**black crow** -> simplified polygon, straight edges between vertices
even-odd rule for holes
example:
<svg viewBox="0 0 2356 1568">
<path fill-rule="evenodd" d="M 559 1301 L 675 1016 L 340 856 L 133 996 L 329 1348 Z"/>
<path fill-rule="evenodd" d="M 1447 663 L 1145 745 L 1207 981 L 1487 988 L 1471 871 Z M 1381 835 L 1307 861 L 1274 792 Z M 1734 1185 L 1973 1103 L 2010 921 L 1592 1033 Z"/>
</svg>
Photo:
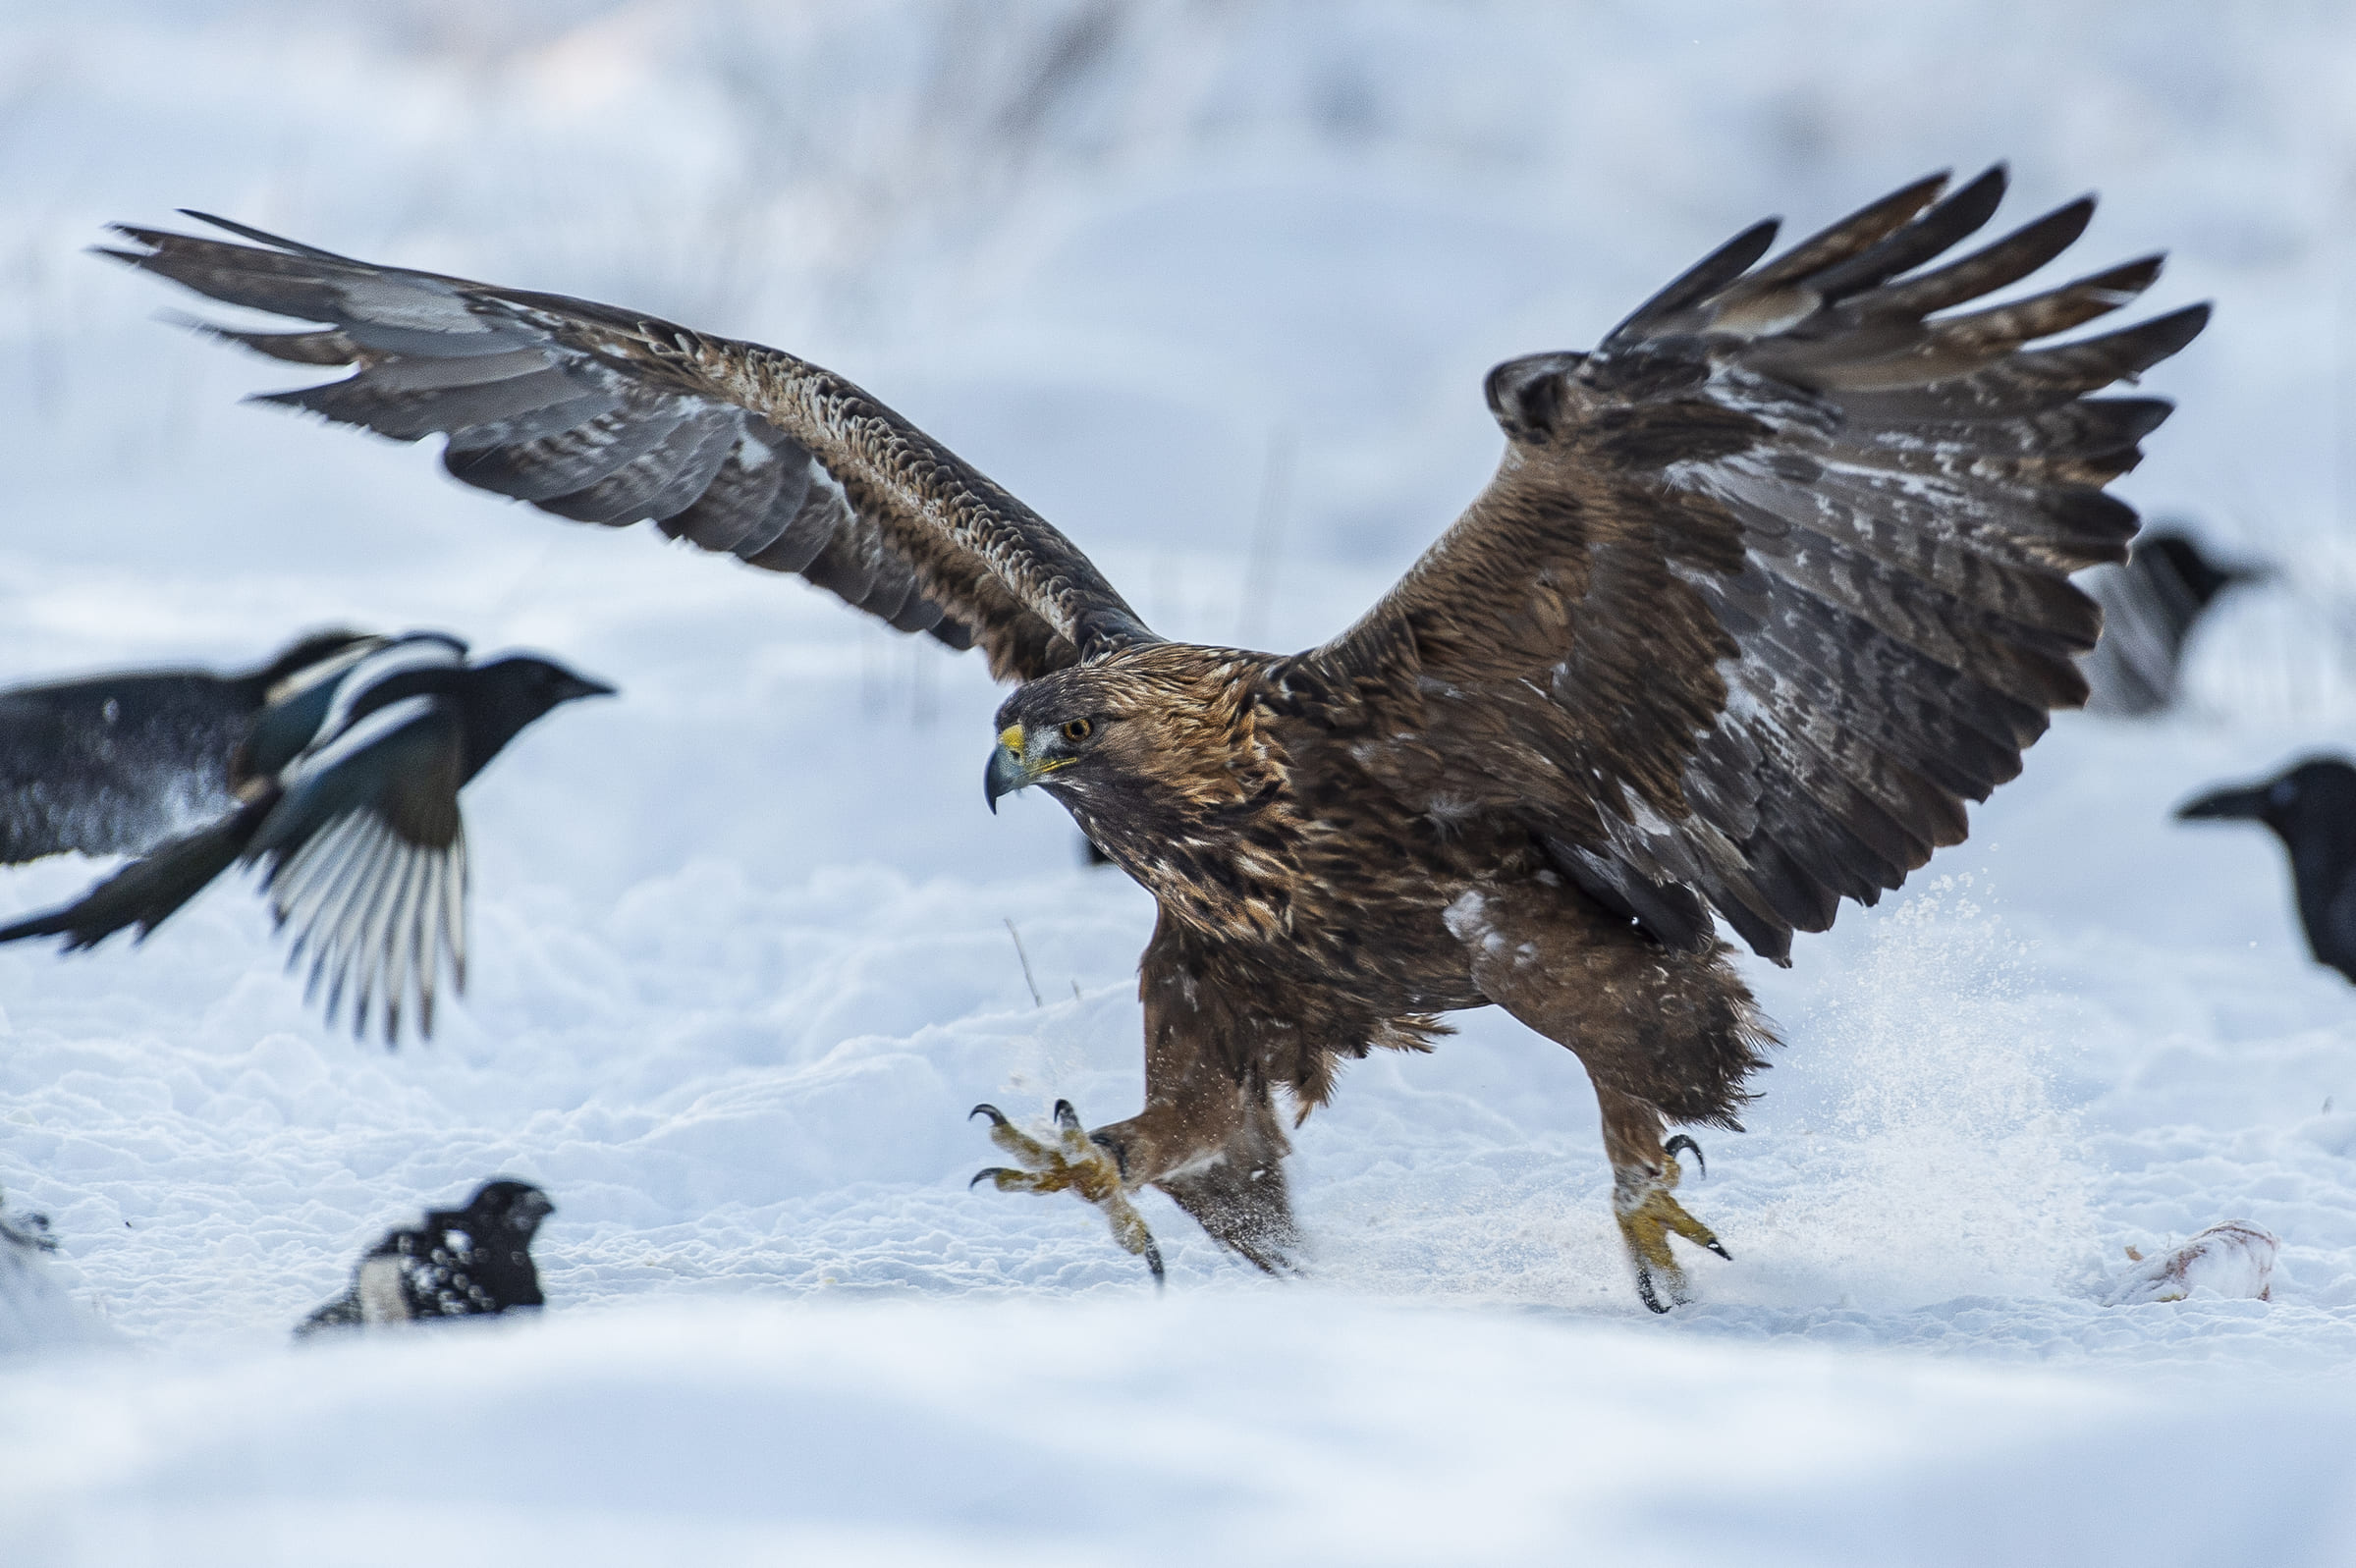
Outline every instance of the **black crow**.
<svg viewBox="0 0 2356 1568">
<path fill-rule="evenodd" d="M 2165 711 L 2176 699 L 2179 659 L 2192 628 L 2214 599 L 2230 586 L 2267 578 L 2268 568 L 2214 562 L 2183 532 L 2163 530 L 2138 539 L 2125 565 L 2097 567 L 2079 579 L 2104 610 L 2100 643 L 2079 661 L 2090 687 L 2087 711 L 2133 718 Z"/>
<path fill-rule="evenodd" d="M 2356 767 L 2336 757 L 2307 759 L 2274 778 L 2253 785 L 2213 790 L 2178 808 L 2180 820 L 2244 820 L 2260 822 L 2274 831 L 2288 850 L 2299 913 L 2315 959 L 2356 982 Z"/>
<path fill-rule="evenodd" d="M 80 950 L 130 925 L 143 937 L 235 862 L 259 863 L 276 923 L 297 930 L 290 966 L 310 950 L 310 990 L 326 980 L 331 1020 L 349 991 L 356 1033 L 365 1032 L 372 1002 L 380 1002 L 386 1039 L 398 1040 L 403 1007 L 413 995 L 420 1031 L 430 1036 L 437 976 L 446 956 L 459 990 L 464 991 L 466 856 L 457 794 L 521 730 L 562 702 L 613 690 L 540 658 L 518 656 L 469 666 L 465 644 L 436 632 L 386 638 L 342 633 L 306 640 L 254 676 L 143 675 L 20 691 L 0 705 L 0 755 L 35 778 L 7 801 L 64 802 L 26 813 L 29 824 L 11 839 L 31 851 L 144 851 L 74 904 L 0 928 L 0 942 L 55 934 Z M 77 735 L 45 778 L 28 764 L 41 732 Z M 168 838 L 153 838 L 182 812 L 211 806 L 212 819 Z M 128 728 L 143 738 L 117 756 L 89 736 Z M 179 723 L 166 714 L 176 692 L 189 694 L 192 716 Z M 129 805 L 82 811 L 75 803 L 92 795 Z"/>
<path fill-rule="evenodd" d="M 315 1310 L 295 1329 L 298 1338 L 330 1328 L 369 1326 L 494 1314 L 545 1304 L 529 1248 L 541 1220 L 555 1209 L 538 1186 L 501 1177 L 482 1184 L 462 1210 L 428 1212 L 416 1227 L 392 1229 L 360 1259 L 347 1292 Z"/>
</svg>

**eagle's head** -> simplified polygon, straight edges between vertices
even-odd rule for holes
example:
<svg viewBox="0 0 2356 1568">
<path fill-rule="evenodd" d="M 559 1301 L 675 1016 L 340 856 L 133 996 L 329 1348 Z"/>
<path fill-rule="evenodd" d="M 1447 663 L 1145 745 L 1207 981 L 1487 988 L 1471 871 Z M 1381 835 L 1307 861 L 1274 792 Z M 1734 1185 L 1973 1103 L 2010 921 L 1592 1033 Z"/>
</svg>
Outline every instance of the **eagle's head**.
<svg viewBox="0 0 2356 1568">
<path fill-rule="evenodd" d="M 994 811 L 999 797 L 1037 784 L 1070 810 L 1091 838 L 1124 863 L 1123 844 L 1167 838 L 1208 809 L 1233 805 L 1252 793 L 1246 783 L 1263 770 L 1246 700 L 1264 660 L 1233 650 L 1162 642 L 1128 649 L 1029 681 L 1012 693 L 997 714 L 998 740 L 985 773 L 985 793 Z"/>
</svg>

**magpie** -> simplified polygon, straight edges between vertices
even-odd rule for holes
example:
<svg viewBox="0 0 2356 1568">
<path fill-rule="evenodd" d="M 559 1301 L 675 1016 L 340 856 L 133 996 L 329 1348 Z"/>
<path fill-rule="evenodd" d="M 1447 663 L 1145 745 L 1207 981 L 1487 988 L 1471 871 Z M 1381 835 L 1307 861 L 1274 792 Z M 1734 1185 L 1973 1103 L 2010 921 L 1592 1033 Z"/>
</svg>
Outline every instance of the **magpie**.
<svg viewBox="0 0 2356 1568">
<path fill-rule="evenodd" d="M 470 666 L 464 642 L 436 631 L 390 637 L 338 632 L 305 639 L 253 676 L 138 675 L 19 691 L 0 703 L 0 755 L 27 784 L 0 800 L 0 808 L 33 802 L 11 827 L 20 855 L 70 849 L 139 854 L 76 903 L 0 928 L 0 942 L 59 935 L 67 951 L 82 949 L 131 925 L 141 939 L 234 863 L 259 865 L 276 926 L 295 928 L 289 968 L 310 953 L 307 999 L 325 982 L 331 1022 L 349 993 L 355 1033 L 363 1036 L 376 1006 L 387 1042 L 397 1042 L 411 997 L 421 1034 L 431 1036 L 437 979 L 445 960 L 463 993 L 467 858 L 457 794 L 521 730 L 565 701 L 614 691 L 542 658 L 519 655 Z M 45 773 L 36 759 L 41 735 L 66 736 Z M 104 736 L 120 730 L 140 738 L 111 755 Z"/>
<path fill-rule="evenodd" d="M 509 1178 L 495 1178 L 480 1185 L 463 1209 L 427 1211 L 418 1226 L 392 1229 L 358 1261 L 351 1286 L 340 1296 L 314 1310 L 295 1330 L 298 1339 L 325 1330 L 496 1314 L 545 1305 L 529 1248 L 539 1225 L 555 1208 L 538 1186 Z"/>
<path fill-rule="evenodd" d="M 2086 707 L 2092 712 L 2124 717 L 2146 716 L 2166 710 L 2176 700 L 2179 660 L 2194 625 L 2219 594 L 2237 584 L 2265 580 L 2272 572 L 2262 566 L 2219 563 L 2204 553 L 2193 538 L 2181 531 L 2163 530 L 2138 538 L 2125 565 L 2095 568 L 2078 580 L 2103 609 L 2103 628 L 2098 645 L 2080 661 L 2091 691 Z"/>
<path fill-rule="evenodd" d="M 2288 850 L 2299 913 L 2314 958 L 2356 982 L 2356 766 L 2335 756 L 2306 759 L 2274 778 L 2249 786 L 2220 788 L 2199 796 L 2177 809 L 2178 820 L 2244 820 L 2262 823 L 2273 831 Z"/>
</svg>

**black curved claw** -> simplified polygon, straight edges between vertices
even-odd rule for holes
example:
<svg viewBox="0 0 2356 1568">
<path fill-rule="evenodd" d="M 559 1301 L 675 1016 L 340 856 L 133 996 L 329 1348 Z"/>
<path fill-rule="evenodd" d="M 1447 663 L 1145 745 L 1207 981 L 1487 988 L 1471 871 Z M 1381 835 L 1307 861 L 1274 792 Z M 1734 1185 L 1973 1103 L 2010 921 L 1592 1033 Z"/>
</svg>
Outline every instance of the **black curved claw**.
<svg viewBox="0 0 2356 1568">
<path fill-rule="evenodd" d="M 1166 1288 L 1165 1269 L 1158 1245 L 1149 1235 L 1146 1240 L 1143 1255 L 1148 1266 L 1158 1293 Z"/>
<path fill-rule="evenodd" d="M 992 1105 L 984 1103 L 975 1106 L 968 1113 L 969 1120 L 976 1116 L 985 1115 L 990 1118 L 995 1126 L 1008 1126 L 1008 1119 L 1000 1109 Z"/>
<path fill-rule="evenodd" d="M 1079 1130 L 1080 1123 L 1076 1110 L 1068 1100 L 1059 1099 L 1054 1106 L 1054 1118 L 1059 1128 L 1067 1130 Z"/>
<path fill-rule="evenodd" d="M 1005 1167 L 985 1167 L 974 1175 L 968 1182 L 968 1191 L 987 1178 L 994 1178 L 1003 1174 L 1021 1174 Z"/>
<path fill-rule="evenodd" d="M 1718 1241 L 1714 1239 L 1706 1244 L 1707 1249 L 1728 1262 L 1732 1261 L 1730 1253 Z"/>
<path fill-rule="evenodd" d="M 1642 1304 L 1654 1314 L 1665 1314 L 1671 1309 L 1657 1296 L 1649 1271 L 1640 1268 L 1636 1274 L 1636 1285 Z"/>
<path fill-rule="evenodd" d="M 1672 1157 L 1681 1150 L 1691 1155 L 1702 1177 L 1707 1178 L 1706 1161 L 1699 1146 L 1689 1135 L 1677 1134 L 1669 1139 L 1664 1146 L 1664 1152 Z"/>
</svg>

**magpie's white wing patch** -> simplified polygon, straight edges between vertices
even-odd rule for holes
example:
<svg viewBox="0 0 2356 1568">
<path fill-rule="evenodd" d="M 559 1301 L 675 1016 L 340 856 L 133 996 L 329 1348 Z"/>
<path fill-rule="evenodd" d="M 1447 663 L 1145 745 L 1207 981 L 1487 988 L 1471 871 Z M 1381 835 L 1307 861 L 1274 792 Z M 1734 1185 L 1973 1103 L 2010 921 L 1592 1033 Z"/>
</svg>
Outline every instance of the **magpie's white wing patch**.
<svg viewBox="0 0 2356 1568">
<path fill-rule="evenodd" d="M 468 871 L 463 825 L 446 845 L 421 844 L 408 838 L 374 808 L 362 808 L 334 819 L 269 872 L 267 891 L 276 924 L 294 930 L 289 968 L 309 957 L 306 1000 L 326 985 L 326 1011 L 332 1022 L 349 995 L 355 1034 L 365 1034 L 372 1011 L 381 1014 L 386 1040 L 398 1040 L 403 1016 L 412 1003 L 421 1034 L 431 1036 L 438 980 L 446 965 L 455 989 L 464 993 L 466 970 L 466 896 Z"/>
<path fill-rule="evenodd" d="M 372 1013 L 381 1017 L 386 1040 L 397 1041 L 406 1011 L 429 1038 L 439 978 L 446 965 L 458 990 L 464 992 L 467 865 L 463 824 L 457 808 L 459 736 L 442 700 L 419 692 L 355 714 L 370 687 L 408 670 L 437 667 L 456 657 L 435 638 L 389 647 L 358 665 L 334 694 L 315 739 L 285 772 L 286 811 L 306 817 L 318 801 L 352 795 L 356 800 L 271 857 L 265 884 L 275 922 L 294 931 L 290 969 L 309 955 L 306 1000 L 325 986 L 327 1014 L 332 1021 L 349 996 L 355 1034 L 365 1034 Z"/>
</svg>

